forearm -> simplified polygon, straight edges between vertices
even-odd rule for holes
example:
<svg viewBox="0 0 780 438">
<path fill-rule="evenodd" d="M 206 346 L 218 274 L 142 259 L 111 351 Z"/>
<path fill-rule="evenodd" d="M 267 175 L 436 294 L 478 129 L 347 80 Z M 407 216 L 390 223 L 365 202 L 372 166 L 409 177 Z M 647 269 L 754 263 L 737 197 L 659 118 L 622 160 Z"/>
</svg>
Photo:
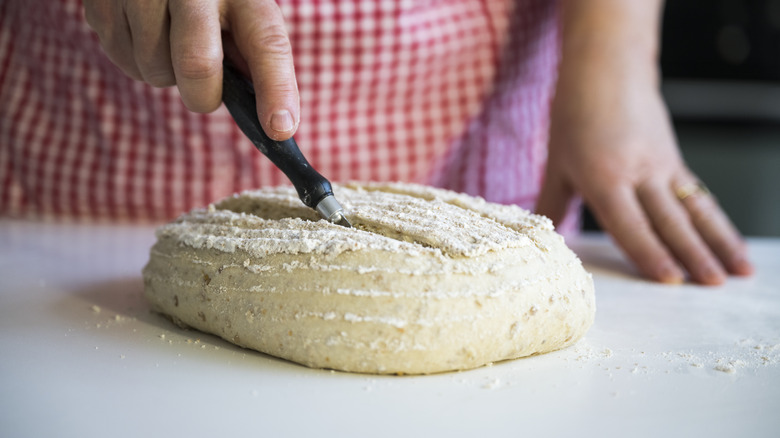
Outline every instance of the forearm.
<svg viewBox="0 0 780 438">
<path fill-rule="evenodd" d="M 619 69 L 627 74 L 647 76 L 646 79 L 657 83 L 659 75 L 658 64 L 661 19 L 663 7 L 663 0 L 562 0 L 563 12 L 562 74 L 566 69 L 576 69 L 578 75 L 588 74 L 595 69 Z"/>
</svg>

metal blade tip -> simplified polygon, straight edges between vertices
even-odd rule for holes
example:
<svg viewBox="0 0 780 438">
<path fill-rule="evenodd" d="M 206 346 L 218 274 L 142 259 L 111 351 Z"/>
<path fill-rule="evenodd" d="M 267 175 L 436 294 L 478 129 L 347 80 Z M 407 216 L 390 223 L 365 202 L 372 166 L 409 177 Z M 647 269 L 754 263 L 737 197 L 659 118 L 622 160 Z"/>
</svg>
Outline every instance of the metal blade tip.
<svg viewBox="0 0 780 438">
<path fill-rule="evenodd" d="M 329 220 L 330 222 L 344 227 L 351 228 L 352 228 L 352 225 L 344 215 L 340 212 L 337 212 L 339 213 L 333 215 Z"/>
<path fill-rule="evenodd" d="M 351 224 L 346 218 L 343 212 L 343 208 L 341 205 L 331 193 L 320 201 L 315 208 L 321 217 L 332 223 L 349 228 L 353 228 Z"/>
</svg>

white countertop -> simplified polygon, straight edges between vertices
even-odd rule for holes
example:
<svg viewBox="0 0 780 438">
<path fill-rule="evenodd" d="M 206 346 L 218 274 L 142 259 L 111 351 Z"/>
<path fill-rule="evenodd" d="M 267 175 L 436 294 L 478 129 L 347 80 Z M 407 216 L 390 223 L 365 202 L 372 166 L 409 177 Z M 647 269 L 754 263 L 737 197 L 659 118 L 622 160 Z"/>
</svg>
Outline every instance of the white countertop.
<svg viewBox="0 0 780 438">
<path fill-rule="evenodd" d="M 601 236 L 586 236 L 571 244 L 595 278 L 598 310 L 595 325 L 575 347 L 545 355 L 505 362 L 466 372 L 411 377 L 359 375 L 306 368 L 232 345 L 210 335 L 179 329 L 158 315 L 150 313 L 142 295 L 141 270 L 154 239 L 153 227 L 0 222 L 0 437 L 283 436 L 547 436 L 642 436 L 780 437 L 780 239 L 750 239 L 751 254 L 757 265 L 757 275 L 746 279 L 732 278 L 723 287 L 665 286 L 640 280 L 607 239 Z"/>
</svg>

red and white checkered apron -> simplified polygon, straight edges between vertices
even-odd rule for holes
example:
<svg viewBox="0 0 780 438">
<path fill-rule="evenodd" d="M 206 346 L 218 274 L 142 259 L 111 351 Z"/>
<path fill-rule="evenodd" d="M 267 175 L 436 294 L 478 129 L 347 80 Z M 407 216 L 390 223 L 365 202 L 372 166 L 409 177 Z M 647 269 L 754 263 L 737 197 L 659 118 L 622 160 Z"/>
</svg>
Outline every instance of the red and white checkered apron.
<svg viewBox="0 0 780 438">
<path fill-rule="evenodd" d="M 489 200 L 531 208 L 540 188 L 546 154 L 549 106 L 554 87 L 559 41 L 556 2 L 548 0 L 279 0 L 292 39 L 302 110 L 297 142 L 314 166 L 330 180 L 394 180 L 422 182 L 482 196 Z M 184 107 L 175 88 L 156 89 L 125 77 L 104 55 L 84 19 L 79 0 L 5 0 L 0 3 L 0 213 L 7 216 L 85 218 L 119 220 L 164 220 L 243 189 L 287 183 L 283 175 L 245 139 L 223 108 L 209 115 L 193 114 Z"/>
</svg>

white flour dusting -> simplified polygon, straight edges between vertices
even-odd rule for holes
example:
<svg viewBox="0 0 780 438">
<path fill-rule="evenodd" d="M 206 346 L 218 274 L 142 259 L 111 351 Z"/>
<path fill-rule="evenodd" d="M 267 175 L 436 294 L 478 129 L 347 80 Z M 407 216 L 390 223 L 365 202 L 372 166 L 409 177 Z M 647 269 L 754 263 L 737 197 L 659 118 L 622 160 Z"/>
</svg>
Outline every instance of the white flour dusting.
<svg viewBox="0 0 780 438">
<path fill-rule="evenodd" d="M 355 228 L 349 229 L 322 221 L 309 209 L 300 204 L 292 187 L 268 188 L 236 195 L 206 209 L 197 209 L 158 230 L 158 238 L 171 234 L 188 246 L 231 253 L 240 248 L 259 260 L 273 254 L 310 254 L 328 256 L 368 248 L 407 253 L 437 253 L 447 257 L 475 257 L 492 251 L 534 245 L 545 251 L 534 237 L 534 230 L 552 230 L 552 223 L 546 218 L 532 214 L 515 206 L 489 204 L 482 200 L 426 187 L 402 184 L 384 186 L 381 192 L 354 186 L 337 187 L 336 191 Z M 248 268 L 252 263 L 247 259 L 243 265 Z M 392 208 L 394 215 L 385 214 Z M 479 225 L 465 227 L 466 223 Z"/>
<path fill-rule="evenodd" d="M 679 372 L 685 372 L 689 368 L 689 372 L 712 370 L 728 374 L 735 374 L 741 372 L 754 372 L 764 367 L 780 365 L 780 339 L 768 340 L 757 340 L 749 338 L 736 341 L 730 346 L 716 351 L 699 352 L 690 351 L 668 351 L 655 354 L 633 349 L 616 355 L 609 347 L 598 351 L 585 342 L 581 342 L 571 348 L 575 357 L 574 361 L 584 366 L 589 365 L 605 365 L 607 370 L 614 371 L 627 371 L 634 374 L 649 374 Z M 618 364 L 619 361 L 628 361 L 626 365 Z"/>
</svg>

